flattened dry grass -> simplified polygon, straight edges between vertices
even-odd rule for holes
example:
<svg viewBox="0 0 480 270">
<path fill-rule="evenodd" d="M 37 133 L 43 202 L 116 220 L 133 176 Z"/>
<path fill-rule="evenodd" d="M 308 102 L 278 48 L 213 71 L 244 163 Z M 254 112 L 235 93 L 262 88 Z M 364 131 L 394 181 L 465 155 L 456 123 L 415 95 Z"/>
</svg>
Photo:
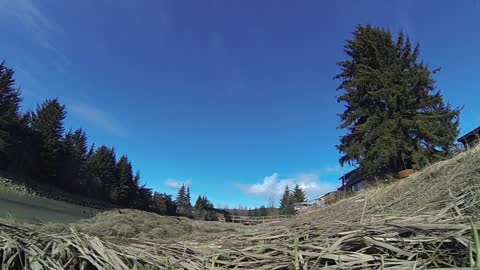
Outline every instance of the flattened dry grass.
<svg viewBox="0 0 480 270">
<path fill-rule="evenodd" d="M 382 185 L 368 190 L 323 209 L 295 217 L 282 224 L 239 228 L 232 225 L 184 221 L 188 230 L 162 238 L 151 233 L 146 237 L 141 234 L 149 230 L 142 227 L 136 233 L 122 237 L 120 233 L 112 233 L 109 237 L 105 226 L 101 228 L 99 219 L 56 230 L 46 227 L 13 226 L 6 222 L 0 222 L 0 240 L 2 264 L 5 269 L 27 268 L 32 269 L 283 269 L 405 269 L 450 268 L 469 267 L 478 256 L 473 239 L 473 229 L 480 226 L 480 148 L 476 147 L 449 160 L 437 163 L 410 177 L 394 183 Z M 135 227 L 142 215 L 135 211 L 126 211 L 124 219 L 114 218 L 121 225 Z M 183 220 L 166 227 L 182 228 Z M 211 226 L 221 226 L 214 230 L 206 230 Z M 111 231 L 122 232 L 111 227 Z M 105 217 L 113 214 L 105 213 Z"/>
</svg>

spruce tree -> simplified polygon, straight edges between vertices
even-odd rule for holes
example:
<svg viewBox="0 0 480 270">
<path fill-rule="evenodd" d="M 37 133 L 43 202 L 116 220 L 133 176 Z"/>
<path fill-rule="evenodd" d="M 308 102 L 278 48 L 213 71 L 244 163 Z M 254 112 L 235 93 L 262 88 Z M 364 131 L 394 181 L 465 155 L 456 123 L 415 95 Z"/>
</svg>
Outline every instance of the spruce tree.
<svg viewBox="0 0 480 270">
<path fill-rule="evenodd" d="M 87 137 L 85 133 L 82 129 L 78 129 L 73 132 L 68 131 L 62 143 L 63 144 L 62 151 L 62 164 L 59 177 L 61 187 L 74 192 L 84 192 L 86 187 L 86 182 L 87 150 Z"/>
<path fill-rule="evenodd" d="M 175 199 L 176 204 L 180 207 L 185 205 L 186 197 L 186 190 L 185 185 L 182 185 L 179 190 L 177 194 L 176 201 Z"/>
<path fill-rule="evenodd" d="M 176 208 L 175 204 L 172 199 L 172 196 L 164 193 L 159 193 L 155 192 L 153 196 L 153 200 L 155 208 L 154 209 L 155 212 L 162 215 L 175 215 L 176 213 Z"/>
<path fill-rule="evenodd" d="M 287 185 L 280 201 L 280 210 L 281 214 L 286 215 L 291 215 L 295 213 L 293 202 L 293 197 L 289 189 L 288 185 Z"/>
<path fill-rule="evenodd" d="M 199 211 L 203 209 L 204 204 L 203 199 L 203 197 L 199 195 L 195 203 L 195 204 L 194 208 Z"/>
<path fill-rule="evenodd" d="M 40 161 L 38 169 L 38 178 L 46 182 L 53 183 L 57 183 L 57 175 L 59 170 L 62 145 L 62 138 L 64 130 L 63 121 L 65 119 L 66 115 L 65 107 L 59 103 L 57 99 L 51 99 L 43 102 L 37 109 L 36 113 L 33 114 L 32 125 L 33 130 L 38 134 L 41 140 L 41 143 L 39 151 L 40 157 Z"/>
<path fill-rule="evenodd" d="M 187 187 L 185 195 L 186 195 L 185 200 L 186 200 L 186 204 L 189 208 L 193 207 L 191 205 L 191 200 L 190 189 L 191 188 Z"/>
<path fill-rule="evenodd" d="M 112 188 L 117 181 L 115 152 L 114 149 L 106 146 L 102 145 L 91 155 L 87 162 L 88 172 L 88 177 L 87 177 L 89 184 L 88 183 L 89 190 L 88 194 L 94 195 L 96 197 L 100 199 L 105 199 L 113 202 L 112 195 Z"/>
<path fill-rule="evenodd" d="M 186 188 L 185 185 L 182 185 L 179 190 L 176 198 L 177 212 L 180 215 L 191 217 L 192 211 L 192 209 L 189 197 L 189 188 Z"/>
<path fill-rule="evenodd" d="M 20 118 L 14 129 L 10 131 L 11 138 L 14 138 L 13 142 L 8 145 L 6 149 L 6 154 L 9 160 L 3 163 L 9 167 L 6 169 L 16 175 L 29 177 L 36 180 L 39 178 L 35 174 L 37 170 L 39 162 L 40 164 L 39 148 L 41 145 L 40 139 L 37 133 L 35 133 L 31 127 L 32 113 L 30 112 L 25 112 Z M 0 157 L 2 154 L 0 151 Z"/>
<path fill-rule="evenodd" d="M 138 169 L 133 179 L 133 183 L 135 187 L 139 188 L 141 186 L 140 181 L 140 172 Z"/>
<path fill-rule="evenodd" d="M 268 215 L 266 207 L 262 205 L 259 209 L 259 216 L 266 216 Z"/>
<path fill-rule="evenodd" d="M 21 100 L 18 88 L 15 88 L 14 71 L 6 67 L 3 61 L 0 65 L 0 158 L 1 164 L 5 164 L 8 159 L 5 155 L 5 148 L 10 144 L 14 142 L 14 138 L 11 133 L 14 130 L 19 119 L 19 104 Z"/>
<path fill-rule="evenodd" d="M 353 33 L 354 37 L 345 44 L 345 52 L 351 58 L 338 63 L 342 71 L 335 77 L 343 81 L 337 89 L 342 91 L 337 101 L 345 103 L 345 111 L 340 114 L 342 122 L 339 128 L 347 130 L 347 134 L 341 138 L 340 143 L 337 147 L 343 155 L 340 159 L 341 164 L 359 165 L 361 170 L 368 175 L 376 175 L 394 172 L 409 168 L 417 169 L 446 156 L 458 134 L 460 108 L 453 109 L 443 101 L 442 95 L 436 88 L 432 75 L 437 70 L 431 71 L 428 66 L 419 60 L 419 44 L 413 47 L 409 39 L 400 33 L 396 42 L 389 31 L 376 27 L 359 25 Z"/>
<path fill-rule="evenodd" d="M 112 189 L 112 199 L 117 203 L 124 206 L 128 205 L 130 200 L 132 200 L 135 192 L 134 181 L 133 177 L 132 166 L 127 156 L 123 155 L 119 160 L 117 164 L 117 176 L 118 180 L 113 184 Z"/>
<path fill-rule="evenodd" d="M 297 184 L 296 184 L 295 188 L 294 188 L 292 196 L 293 196 L 293 202 L 296 203 L 302 203 L 307 201 L 307 198 L 305 193 L 303 189 Z"/>
</svg>

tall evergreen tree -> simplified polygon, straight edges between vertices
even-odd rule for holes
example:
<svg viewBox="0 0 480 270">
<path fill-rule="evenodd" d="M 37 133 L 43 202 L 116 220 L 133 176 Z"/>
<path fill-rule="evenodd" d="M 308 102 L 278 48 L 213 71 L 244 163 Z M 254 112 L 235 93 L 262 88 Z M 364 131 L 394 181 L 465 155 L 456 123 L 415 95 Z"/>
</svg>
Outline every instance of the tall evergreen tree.
<svg viewBox="0 0 480 270">
<path fill-rule="evenodd" d="M 192 213 L 192 209 L 189 197 L 189 188 L 186 188 L 185 185 L 182 185 L 179 190 L 175 202 L 177 206 L 177 213 L 184 216 L 191 217 Z"/>
<path fill-rule="evenodd" d="M 159 193 L 155 192 L 153 196 L 153 200 L 155 208 L 154 209 L 155 212 L 162 215 L 175 215 L 176 213 L 176 206 L 172 199 L 172 196 L 164 193 Z"/>
<path fill-rule="evenodd" d="M 113 201 L 112 195 L 111 191 L 114 184 L 117 180 L 115 152 L 113 148 L 102 145 L 91 155 L 87 162 L 88 182 L 89 191 L 88 193 L 100 199 L 105 199 L 111 201 Z"/>
<path fill-rule="evenodd" d="M 131 163 L 126 155 L 123 155 L 119 160 L 117 164 L 117 174 L 118 180 L 112 184 L 112 199 L 117 203 L 126 207 L 129 203 L 129 201 L 133 200 L 135 189 Z"/>
<path fill-rule="evenodd" d="M 3 61 L 0 65 L 0 167 L 4 167 L 9 159 L 6 149 L 7 146 L 14 143 L 15 137 L 10 133 L 16 128 L 19 118 L 19 104 L 21 100 L 19 90 L 15 88 L 14 71 L 11 69 L 6 67 Z"/>
<path fill-rule="evenodd" d="M 179 206 L 184 206 L 186 201 L 186 190 L 185 185 L 182 185 L 179 190 L 177 194 L 176 200 L 175 201 L 178 207 Z"/>
<path fill-rule="evenodd" d="M 293 203 L 293 197 L 290 191 L 288 185 L 287 187 L 286 185 L 285 190 L 280 201 L 280 210 L 281 214 L 286 215 L 291 215 L 295 213 L 295 211 Z"/>
<path fill-rule="evenodd" d="M 136 186 L 137 188 L 141 186 L 140 181 L 140 172 L 138 169 L 133 179 L 133 183 L 135 187 Z"/>
<path fill-rule="evenodd" d="M 266 207 L 263 205 L 259 208 L 258 212 L 259 216 L 266 216 L 268 215 Z"/>
<path fill-rule="evenodd" d="M 187 185 L 186 194 L 185 192 L 186 198 L 185 197 L 186 203 L 186 204 L 189 208 L 193 207 L 191 205 L 191 200 L 190 189 Z"/>
<path fill-rule="evenodd" d="M 74 192 L 81 192 L 85 191 L 86 185 L 86 180 L 87 152 L 87 137 L 85 133 L 82 129 L 78 129 L 73 132 L 71 131 L 67 132 L 63 141 L 62 161 L 59 178 L 61 187 Z"/>
<path fill-rule="evenodd" d="M 345 103 L 346 110 L 340 115 L 342 121 L 340 128 L 349 130 L 347 134 L 343 136 L 337 148 L 344 154 L 340 159 L 340 164 L 360 165 L 361 170 L 369 175 L 374 175 L 392 172 L 408 168 L 419 168 L 430 162 L 436 161 L 446 155 L 458 134 L 460 108 L 452 109 L 449 105 L 444 103 L 442 95 L 436 88 L 432 75 L 436 70 L 430 71 L 428 66 L 418 60 L 420 50 L 418 43 L 414 48 L 409 40 L 401 33 L 395 42 L 390 31 L 375 27 L 359 25 L 353 33 L 354 37 L 346 43 L 345 50 L 350 59 L 338 63 L 342 71 L 335 77 L 343 81 L 337 89 L 343 90 L 337 101 Z"/>
<path fill-rule="evenodd" d="M 17 175 L 30 177 L 34 179 L 37 179 L 36 171 L 40 162 L 39 149 L 41 142 L 37 133 L 35 133 L 31 127 L 32 113 L 28 112 L 21 116 L 17 124 L 13 130 L 10 130 L 11 137 L 14 138 L 13 143 L 8 144 L 6 153 L 9 160 L 4 163 L 8 166 L 7 170 Z"/>
<path fill-rule="evenodd" d="M 199 195 L 196 201 L 194 206 L 195 210 L 200 210 L 202 209 L 204 204 L 203 199 L 204 198 L 200 195 Z"/>
<path fill-rule="evenodd" d="M 207 221 L 212 220 L 216 220 L 216 216 L 214 206 L 207 198 L 206 196 L 198 196 L 194 207 L 195 209 L 195 217 L 196 219 L 207 220 Z"/>
<path fill-rule="evenodd" d="M 300 203 L 308 201 L 305 193 L 303 189 L 297 184 L 296 184 L 292 194 L 293 198 L 293 202 L 296 203 Z"/>
<path fill-rule="evenodd" d="M 43 102 L 37 109 L 36 113 L 33 114 L 32 125 L 33 130 L 38 133 L 41 140 L 40 153 L 40 161 L 38 173 L 38 178 L 50 183 L 54 183 L 58 180 L 57 176 L 60 165 L 60 156 L 62 148 L 62 139 L 64 130 L 63 121 L 66 116 L 65 106 L 61 105 L 57 99 L 51 99 Z"/>
</svg>

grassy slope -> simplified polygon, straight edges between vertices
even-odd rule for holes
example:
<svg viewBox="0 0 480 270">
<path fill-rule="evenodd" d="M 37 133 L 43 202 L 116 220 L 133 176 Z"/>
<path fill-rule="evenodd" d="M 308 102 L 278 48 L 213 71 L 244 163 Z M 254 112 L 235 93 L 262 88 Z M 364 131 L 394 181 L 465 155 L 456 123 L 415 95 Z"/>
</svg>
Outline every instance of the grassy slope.
<svg viewBox="0 0 480 270">
<path fill-rule="evenodd" d="M 57 222 L 73 222 L 81 219 L 90 218 L 96 214 L 100 210 L 62 201 L 47 198 L 27 187 L 4 178 L 0 178 L 0 218 L 5 218 L 12 219 L 17 221 L 34 223 Z"/>
<path fill-rule="evenodd" d="M 64 202 L 28 194 L 21 194 L 14 192 L 4 191 L 0 190 L 0 218 L 10 218 L 19 221 L 35 223 L 54 222 L 73 222 L 82 219 L 92 217 L 98 210 Z"/>
<path fill-rule="evenodd" d="M 152 232 L 153 227 L 158 227 L 162 217 L 136 211 L 108 212 L 90 221 L 73 224 L 73 230 L 46 234 L 47 227 L 28 227 L 32 233 L 0 223 L 0 246 L 16 251 L 20 243 L 24 243 L 25 239 L 39 239 L 21 247 L 20 254 L 50 268 L 59 268 L 69 262 L 75 269 L 83 263 L 93 265 L 100 269 L 150 269 L 143 266 L 151 266 L 155 269 L 313 269 L 326 266 L 331 269 L 395 268 L 400 269 L 443 267 L 469 267 L 468 247 L 472 237 L 470 219 L 480 226 L 480 146 L 449 160 L 438 163 L 406 179 L 367 190 L 323 209 L 296 217 L 282 224 L 251 228 L 242 227 L 230 228 L 225 224 L 217 231 L 205 231 L 218 223 L 198 223 L 197 231 L 202 237 L 182 237 L 182 227 L 186 221 L 170 219 L 163 224 L 180 229 L 180 233 L 167 239 Z M 42 250 L 46 243 L 62 248 L 56 253 L 48 251 L 34 258 L 35 250 Z M 131 226 L 136 233 L 121 235 L 121 226 Z M 184 234 L 188 234 L 194 225 L 188 223 Z M 117 232 L 114 240 L 106 236 L 109 232 Z M 75 231 L 83 229 L 83 234 Z M 101 236 L 102 241 L 94 236 Z"/>
</svg>

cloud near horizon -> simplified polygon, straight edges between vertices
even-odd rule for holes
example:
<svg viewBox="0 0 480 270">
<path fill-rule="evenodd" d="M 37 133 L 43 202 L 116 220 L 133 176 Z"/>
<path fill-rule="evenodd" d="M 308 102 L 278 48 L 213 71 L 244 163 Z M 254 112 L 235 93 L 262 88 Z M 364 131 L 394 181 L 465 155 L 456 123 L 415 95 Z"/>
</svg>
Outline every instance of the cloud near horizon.
<svg viewBox="0 0 480 270">
<path fill-rule="evenodd" d="M 304 190 L 310 200 L 320 196 L 332 190 L 336 190 L 337 184 L 320 181 L 320 172 L 314 172 L 312 173 L 301 173 L 288 177 L 282 177 L 277 173 L 273 173 L 272 175 L 264 177 L 263 182 L 252 184 L 236 184 L 236 187 L 240 189 L 247 194 L 256 196 L 269 197 L 279 197 L 284 191 L 286 187 L 293 188 L 297 183 Z"/>
<path fill-rule="evenodd" d="M 192 180 L 190 179 L 188 179 L 184 181 L 179 181 L 175 179 L 169 178 L 171 179 L 167 179 L 164 184 L 165 184 L 166 187 L 172 189 L 180 189 L 182 185 L 189 187 L 192 185 Z"/>
<path fill-rule="evenodd" d="M 100 109 L 88 104 L 82 103 L 75 103 L 69 104 L 67 106 L 68 111 L 72 113 L 76 117 L 83 120 L 88 123 L 109 133 L 112 135 L 120 137 L 125 137 L 128 135 L 128 131 L 126 127 L 121 124 L 114 116 Z"/>
</svg>

